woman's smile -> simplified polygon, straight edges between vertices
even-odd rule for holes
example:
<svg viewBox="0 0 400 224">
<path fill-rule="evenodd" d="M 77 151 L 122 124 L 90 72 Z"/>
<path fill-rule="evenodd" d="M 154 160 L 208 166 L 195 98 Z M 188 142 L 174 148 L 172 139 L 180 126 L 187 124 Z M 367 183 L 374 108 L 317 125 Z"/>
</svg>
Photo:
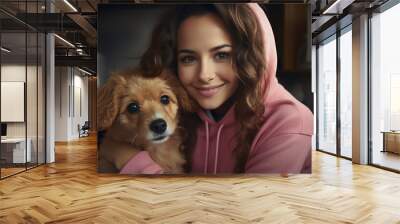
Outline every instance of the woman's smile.
<svg viewBox="0 0 400 224">
<path fill-rule="evenodd" d="M 208 98 L 212 97 L 218 93 L 221 88 L 226 84 L 219 84 L 221 85 L 206 86 L 198 87 L 194 87 L 201 96 Z"/>
</svg>

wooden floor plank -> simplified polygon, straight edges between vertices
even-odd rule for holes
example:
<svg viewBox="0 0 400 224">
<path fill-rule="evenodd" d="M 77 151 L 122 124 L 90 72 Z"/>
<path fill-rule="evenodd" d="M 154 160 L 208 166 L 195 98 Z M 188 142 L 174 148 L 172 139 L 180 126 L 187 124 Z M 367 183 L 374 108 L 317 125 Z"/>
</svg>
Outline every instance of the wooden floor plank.
<svg viewBox="0 0 400 224">
<path fill-rule="evenodd" d="M 356 165 L 347 160 L 341 159 L 319 152 L 313 152 L 313 173 L 309 175 L 295 175 L 285 178 L 278 175 L 269 175 L 201 177 L 133 177 L 124 175 L 100 174 L 96 173 L 96 140 L 93 136 L 72 142 L 56 145 L 56 163 L 42 166 L 0 181 L 0 223 L 212 223 L 400 223 L 400 175 L 369 166 Z"/>
</svg>

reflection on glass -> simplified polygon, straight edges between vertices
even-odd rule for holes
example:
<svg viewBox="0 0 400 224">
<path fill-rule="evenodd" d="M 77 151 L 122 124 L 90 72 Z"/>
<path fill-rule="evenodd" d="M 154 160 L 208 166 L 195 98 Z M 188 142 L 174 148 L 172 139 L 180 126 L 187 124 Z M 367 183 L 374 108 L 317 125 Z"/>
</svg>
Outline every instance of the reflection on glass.
<svg viewBox="0 0 400 224">
<path fill-rule="evenodd" d="M 318 146 L 320 150 L 326 151 L 332 153 L 336 153 L 336 39 L 333 40 L 323 45 L 320 45 L 318 49 L 318 63 L 319 67 L 318 72 L 318 111 L 319 115 L 318 120 Z"/>
<path fill-rule="evenodd" d="M 400 155 L 386 150 L 384 145 L 383 132 L 400 131 L 400 107 L 399 103 L 400 89 L 400 64 L 398 58 L 400 47 L 399 41 L 400 37 L 400 30 L 395 28 L 400 20 L 400 4 L 399 4 L 382 13 L 374 15 L 372 19 L 372 81 L 371 79 L 372 91 L 371 107 L 372 125 L 372 163 L 393 169 L 400 170 Z M 397 148 L 400 148 L 400 142 L 394 141 L 389 143 L 397 144 Z M 400 136 L 396 139 L 400 140 Z"/>
<path fill-rule="evenodd" d="M 1 33 L 1 44 L 3 48 L 6 47 L 9 51 L 1 51 L 1 115 L 1 122 L 7 125 L 7 134 L 1 141 L 2 171 L 1 169 L 2 178 L 24 170 L 25 170 L 25 162 L 30 160 L 31 151 L 26 141 L 25 99 L 26 81 L 26 54 L 25 33 Z"/>
<path fill-rule="evenodd" d="M 344 34 L 340 38 L 340 66 L 341 70 L 340 75 L 340 109 L 341 131 L 341 145 L 340 149 L 341 151 L 341 155 L 347 157 L 352 158 L 352 34 L 351 30 Z"/>
</svg>

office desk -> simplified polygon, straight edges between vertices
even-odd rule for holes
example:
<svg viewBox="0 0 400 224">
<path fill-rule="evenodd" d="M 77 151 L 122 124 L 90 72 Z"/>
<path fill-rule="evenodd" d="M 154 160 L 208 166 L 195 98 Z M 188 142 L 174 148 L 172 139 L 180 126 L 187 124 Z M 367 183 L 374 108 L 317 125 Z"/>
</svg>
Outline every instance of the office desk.
<svg viewBox="0 0 400 224">
<path fill-rule="evenodd" d="M 27 138 L 25 143 L 25 139 L 26 138 L 8 138 L 4 139 L 1 139 L 1 156 L 3 161 L 4 159 L 6 163 L 21 163 L 30 162 L 31 160 L 31 145 L 32 143 L 30 138 Z M 27 145 L 26 150 L 25 152 L 25 145 Z M 26 144 L 27 141 L 28 144 Z"/>
<path fill-rule="evenodd" d="M 381 152 L 390 152 L 398 154 L 400 154 L 400 131 L 385 131 L 380 133 L 383 133 L 383 151 Z"/>
</svg>

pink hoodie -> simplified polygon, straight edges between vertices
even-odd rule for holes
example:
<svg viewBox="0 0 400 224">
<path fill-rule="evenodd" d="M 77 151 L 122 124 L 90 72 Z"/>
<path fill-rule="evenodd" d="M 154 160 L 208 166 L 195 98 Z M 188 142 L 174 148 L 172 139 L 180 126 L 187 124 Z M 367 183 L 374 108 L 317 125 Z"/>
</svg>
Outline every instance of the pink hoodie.
<svg viewBox="0 0 400 224">
<path fill-rule="evenodd" d="M 271 26 L 264 12 L 257 3 L 247 3 L 251 8 L 257 17 L 262 28 L 266 55 L 267 67 L 262 85 L 264 89 L 265 121 L 252 143 L 248 159 L 245 168 L 245 173 L 311 173 L 311 145 L 313 130 L 313 116 L 309 109 L 297 100 L 286 90 L 279 84 L 276 78 L 277 57 L 274 37 Z M 232 152 L 237 142 L 235 134 L 239 128 L 234 111 L 234 106 L 232 106 L 224 117 L 218 122 L 213 121 L 204 111 L 199 111 L 198 115 L 204 121 L 204 126 L 200 126 L 197 131 L 197 142 L 193 153 L 192 162 L 192 173 L 203 174 L 233 173 L 235 165 L 235 158 Z M 125 173 L 129 173 L 129 170 L 136 171 L 132 173 L 140 173 L 139 169 L 135 166 L 137 159 L 135 155 L 123 169 Z M 161 173 L 159 170 L 154 173 Z"/>
</svg>

